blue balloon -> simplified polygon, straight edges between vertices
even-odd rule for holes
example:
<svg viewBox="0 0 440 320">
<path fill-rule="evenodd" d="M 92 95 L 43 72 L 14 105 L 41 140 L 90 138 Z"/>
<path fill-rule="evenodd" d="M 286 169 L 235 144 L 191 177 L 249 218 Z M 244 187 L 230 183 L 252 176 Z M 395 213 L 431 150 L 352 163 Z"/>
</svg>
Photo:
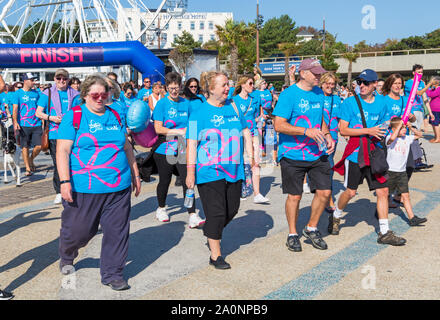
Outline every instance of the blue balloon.
<svg viewBox="0 0 440 320">
<path fill-rule="evenodd" d="M 145 130 L 150 119 L 151 115 L 150 109 L 147 103 L 141 100 L 135 100 L 128 109 L 126 119 L 127 127 L 132 131 L 136 133 Z"/>
</svg>

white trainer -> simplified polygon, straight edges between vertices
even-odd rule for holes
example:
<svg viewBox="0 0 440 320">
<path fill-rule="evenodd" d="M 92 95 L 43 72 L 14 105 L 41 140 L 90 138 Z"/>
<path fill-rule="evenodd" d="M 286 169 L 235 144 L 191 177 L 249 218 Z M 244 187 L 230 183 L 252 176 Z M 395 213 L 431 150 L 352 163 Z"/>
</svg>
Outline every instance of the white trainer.
<svg viewBox="0 0 440 320">
<path fill-rule="evenodd" d="M 197 228 L 201 226 L 205 223 L 205 220 L 201 219 L 199 215 L 196 213 L 191 213 L 189 217 L 189 228 Z"/>
<path fill-rule="evenodd" d="M 308 184 L 309 183 L 305 183 L 304 185 L 303 183 L 303 192 L 307 194 L 310 194 L 311 192 L 311 190 Z"/>
<path fill-rule="evenodd" d="M 61 204 L 62 202 L 62 198 L 61 193 L 58 193 L 58 195 L 57 193 L 53 203 L 56 204 Z"/>
<path fill-rule="evenodd" d="M 156 219 L 157 219 L 161 222 L 169 222 L 169 217 L 165 207 L 163 208 L 159 207 L 156 211 Z"/>
<path fill-rule="evenodd" d="M 257 204 L 268 203 L 270 202 L 270 200 L 262 195 L 261 194 L 257 194 L 259 195 L 255 196 L 253 202 Z"/>
</svg>

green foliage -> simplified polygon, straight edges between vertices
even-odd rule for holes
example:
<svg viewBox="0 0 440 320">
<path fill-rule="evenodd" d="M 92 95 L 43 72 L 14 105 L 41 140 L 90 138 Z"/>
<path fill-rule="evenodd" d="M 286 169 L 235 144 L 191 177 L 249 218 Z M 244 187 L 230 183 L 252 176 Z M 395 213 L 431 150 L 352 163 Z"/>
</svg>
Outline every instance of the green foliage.
<svg viewBox="0 0 440 320">
<path fill-rule="evenodd" d="M 279 43 L 283 43 L 287 42 L 296 43 L 298 30 L 295 26 L 295 22 L 287 15 L 283 15 L 278 18 L 272 18 L 268 20 L 260 30 L 260 55 L 263 57 L 268 57 L 273 54 L 281 53 L 277 46 Z"/>
<path fill-rule="evenodd" d="M 339 66 L 339 64 L 335 62 L 333 54 L 334 54 L 334 50 L 331 48 L 327 48 L 329 49 L 326 49 L 321 58 L 321 63 L 324 69 L 325 69 L 328 71 L 336 72 L 338 70 Z"/>
<path fill-rule="evenodd" d="M 185 31 L 184 30 L 181 36 L 177 36 L 176 38 L 171 45 L 173 46 L 171 47 L 185 47 L 189 49 L 201 48 L 202 45 L 201 42 L 195 41 L 193 37 L 189 32 Z"/>
</svg>

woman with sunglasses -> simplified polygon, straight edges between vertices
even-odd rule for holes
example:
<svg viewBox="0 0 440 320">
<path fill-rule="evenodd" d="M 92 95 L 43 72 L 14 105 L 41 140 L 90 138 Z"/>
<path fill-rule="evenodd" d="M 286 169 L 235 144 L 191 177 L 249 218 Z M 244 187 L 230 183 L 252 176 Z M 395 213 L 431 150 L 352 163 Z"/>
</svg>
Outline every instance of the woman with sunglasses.
<svg viewBox="0 0 440 320">
<path fill-rule="evenodd" d="M 69 82 L 69 86 L 70 86 L 74 89 L 78 91 L 80 91 L 80 89 L 81 81 L 76 77 L 72 77 Z"/>
<path fill-rule="evenodd" d="M 179 96 L 181 88 L 182 77 L 177 73 L 171 72 L 165 76 L 165 84 L 169 95 L 163 99 L 159 100 L 153 112 L 154 127 L 156 132 L 159 136 L 157 146 L 153 146 L 154 153 L 153 157 L 158 169 L 159 177 L 159 182 L 156 189 L 157 193 L 158 207 L 156 211 L 156 218 L 162 222 L 167 222 L 170 220 L 166 207 L 166 199 L 173 172 L 177 171 L 182 181 L 185 181 L 187 172 L 185 163 L 186 149 L 185 133 L 187 129 L 188 123 L 189 102 Z M 187 209 L 189 216 L 189 228 L 196 228 L 203 225 L 205 221 L 200 218 L 196 212 L 194 200 L 192 207 Z M 186 184 L 182 183 L 184 197 L 187 190 Z"/>
<path fill-rule="evenodd" d="M 186 81 L 183 91 L 184 96 L 189 102 L 190 100 L 190 109 L 189 111 L 191 114 L 192 110 L 196 110 L 202 103 L 206 101 L 206 99 L 200 92 L 200 85 L 198 79 L 194 78 L 191 78 Z"/>
<path fill-rule="evenodd" d="M 80 96 L 84 103 L 80 107 L 81 112 L 71 110 L 63 117 L 58 134 L 57 163 L 60 179 L 64 210 L 61 217 L 61 225 L 59 247 L 61 274 L 66 275 L 74 272 L 73 262 L 78 255 L 78 250 L 86 245 L 96 234 L 100 224 L 103 234 L 100 263 L 101 283 L 109 286 L 114 290 L 125 290 L 129 288 L 127 281 L 122 277 L 128 252 L 129 220 L 131 204 L 131 190 L 135 191 L 135 196 L 139 195 L 141 188 L 139 173 L 131 145 L 128 141 L 125 126 L 120 120 L 118 114 L 105 105 L 110 93 L 106 80 L 101 75 L 91 75 L 83 82 Z"/>
<path fill-rule="evenodd" d="M 78 91 L 68 85 L 69 81 L 69 74 L 67 70 L 63 69 L 58 69 L 55 74 L 55 85 L 43 91 L 38 101 L 37 106 L 36 116 L 42 120 L 47 120 L 49 124 L 49 151 L 54 165 L 53 184 L 56 194 L 54 201 L 54 204 L 60 204 L 62 200 L 59 175 L 57 170 L 56 153 L 59 125 L 61 122 L 63 117 L 71 108 L 80 104 L 80 96 Z M 50 107 L 49 104 L 49 93 L 50 95 Z"/>
<path fill-rule="evenodd" d="M 254 194 L 254 203 L 258 204 L 267 203 L 271 201 L 260 193 L 260 156 L 259 135 L 256 120 L 260 115 L 260 100 L 258 94 L 251 95 L 254 91 L 254 79 L 250 76 L 244 76 L 239 79 L 236 85 L 232 99 L 242 112 L 252 136 L 254 165 L 252 167 L 252 183 Z M 247 194 L 243 193 L 242 198 L 246 198 Z"/>
</svg>

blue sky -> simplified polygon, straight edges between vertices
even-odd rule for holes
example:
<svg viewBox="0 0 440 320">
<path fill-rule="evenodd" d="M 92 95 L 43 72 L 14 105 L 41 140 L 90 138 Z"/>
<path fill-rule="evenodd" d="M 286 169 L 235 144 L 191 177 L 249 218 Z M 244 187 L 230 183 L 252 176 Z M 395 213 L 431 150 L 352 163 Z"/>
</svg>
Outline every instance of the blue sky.
<svg viewBox="0 0 440 320">
<path fill-rule="evenodd" d="M 368 44 L 382 43 L 388 38 L 400 39 L 413 35 L 424 35 L 440 27 L 440 0 L 413 1 L 405 0 L 384 0 L 380 1 L 372 0 L 335 0 L 331 1 L 325 0 L 306 1 L 290 0 L 260 0 L 260 12 L 264 17 L 265 21 L 273 17 L 278 17 L 283 14 L 287 14 L 300 26 L 310 26 L 321 29 L 324 16 L 326 21 L 326 30 L 333 34 L 337 34 L 337 40 L 353 45 L 364 39 Z M 256 0 L 223 0 L 219 1 L 205 0 L 188 0 L 188 11 L 232 11 L 235 20 L 252 21 L 256 18 Z M 376 29 L 364 29 L 361 24 L 366 15 L 362 13 L 362 9 L 368 5 L 374 6 L 376 13 Z"/>
</svg>

